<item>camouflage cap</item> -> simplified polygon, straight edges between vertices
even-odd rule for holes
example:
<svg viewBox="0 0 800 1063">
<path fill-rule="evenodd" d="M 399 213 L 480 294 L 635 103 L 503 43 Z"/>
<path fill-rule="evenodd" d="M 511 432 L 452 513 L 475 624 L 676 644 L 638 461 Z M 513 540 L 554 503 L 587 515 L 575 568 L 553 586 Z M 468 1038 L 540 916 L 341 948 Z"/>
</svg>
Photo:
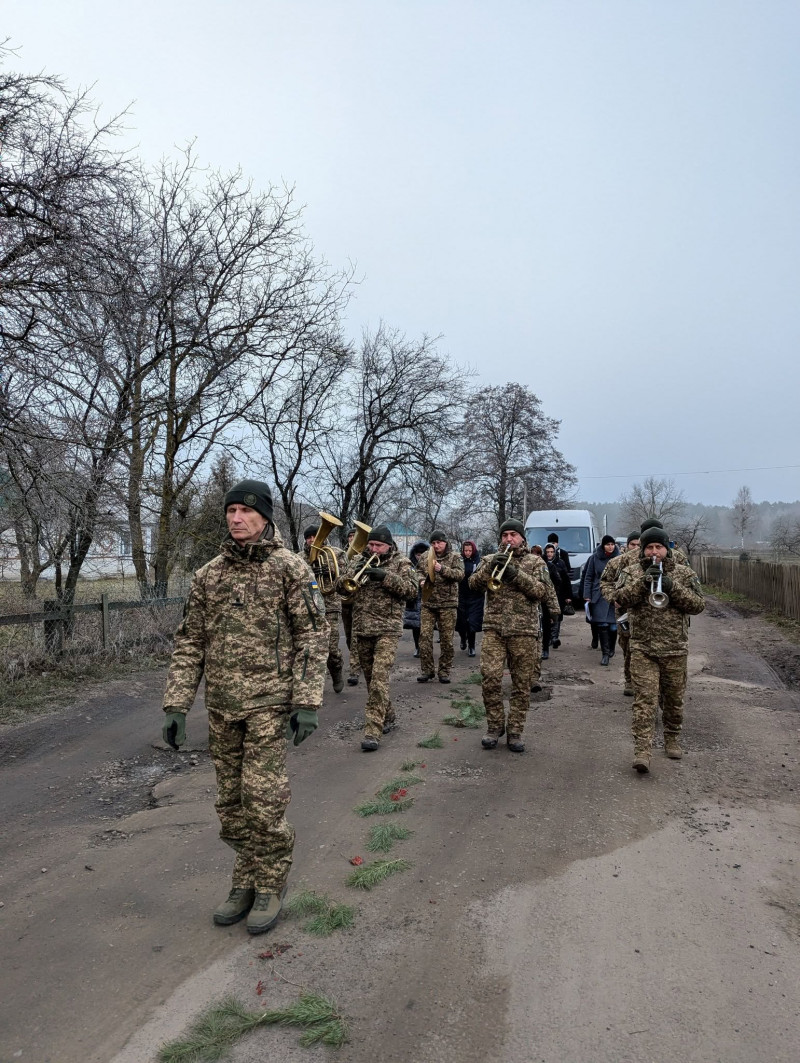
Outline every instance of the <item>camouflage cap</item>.
<svg viewBox="0 0 800 1063">
<path fill-rule="evenodd" d="M 273 505 L 271 493 L 268 485 L 262 482 L 248 479 L 238 482 L 227 492 L 224 498 L 224 509 L 226 513 L 229 506 L 235 504 L 245 505 L 257 511 L 268 521 L 272 521 L 273 515 Z"/>
</svg>

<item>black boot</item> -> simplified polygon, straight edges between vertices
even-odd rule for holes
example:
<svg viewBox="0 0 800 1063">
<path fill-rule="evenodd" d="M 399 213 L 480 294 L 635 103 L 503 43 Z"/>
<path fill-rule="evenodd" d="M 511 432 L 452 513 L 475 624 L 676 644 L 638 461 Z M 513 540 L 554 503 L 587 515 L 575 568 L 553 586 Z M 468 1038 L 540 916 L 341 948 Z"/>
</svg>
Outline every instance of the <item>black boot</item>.
<svg viewBox="0 0 800 1063">
<path fill-rule="evenodd" d="M 599 644 L 599 626 L 592 621 L 591 626 L 592 637 L 591 646 L 592 649 L 597 649 Z"/>
<path fill-rule="evenodd" d="M 600 663 L 603 667 L 609 665 L 610 647 L 610 634 L 608 626 L 599 626 L 598 633 L 599 641 L 602 655 Z"/>
<path fill-rule="evenodd" d="M 617 641 L 617 629 L 609 629 L 609 658 L 613 658 L 615 654 L 615 650 Z"/>
</svg>

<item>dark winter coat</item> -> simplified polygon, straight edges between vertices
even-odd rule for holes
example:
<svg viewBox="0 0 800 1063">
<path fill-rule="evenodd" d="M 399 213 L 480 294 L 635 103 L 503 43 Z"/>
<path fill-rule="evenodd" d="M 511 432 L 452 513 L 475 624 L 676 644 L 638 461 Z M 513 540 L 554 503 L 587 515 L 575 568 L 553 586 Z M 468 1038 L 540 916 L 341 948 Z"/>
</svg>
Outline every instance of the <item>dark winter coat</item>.
<svg viewBox="0 0 800 1063">
<path fill-rule="evenodd" d="M 564 605 L 567 600 L 572 598 L 572 588 L 569 574 L 563 562 L 555 555 L 554 561 L 549 561 L 545 558 L 561 609 L 563 614 Z"/>
<path fill-rule="evenodd" d="M 619 555 L 619 548 L 615 546 L 614 553 L 606 555 L 605 548 L 599 545 L 584 567 L 579 592 L 581 597 L 590 601 L 591 616 L 592 622 L 599 624 L 615 624 L 616 620 L 614 607 L 603 595 L 601 589 L 601 577 L 608 561 Z"/>
<path fill-rule="evenodd" d="M 421 587 L 419 587 L 416 599 L 411 599 L 407 601 L 403 619 L 403 629 L 420 629 L 421 621 Z M 419 541 L 414 545 L 409 553 L 409 559 L 415 569 L 417 561 L 429 548 L 429 543 L 426 541 Z"/>
<path fill-rule="evenodd" d="M 473 553 L 470 559 L 464 557 L 462 547 L 462 558 L 464 562 L 465 574 L 459 585 L 458 607 L 456 625 L 456 631 L 465 639 L 469 631 L 478 632 L 482 630 L 485 595 L 484 591 L 472 591 L 469 586 L 469 578 L 477 568 L 480 562 L 480 555 L 474 542 L 470 541 L 473 548 Z"/>
</svg>

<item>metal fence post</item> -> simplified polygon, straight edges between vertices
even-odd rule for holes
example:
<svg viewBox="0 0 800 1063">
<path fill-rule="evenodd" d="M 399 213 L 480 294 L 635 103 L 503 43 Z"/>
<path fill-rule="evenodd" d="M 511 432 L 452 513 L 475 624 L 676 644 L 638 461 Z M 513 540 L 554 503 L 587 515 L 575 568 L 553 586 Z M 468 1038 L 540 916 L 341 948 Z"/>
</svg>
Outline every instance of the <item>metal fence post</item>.
<svg viewBox="0 0 800 1063">
<path fill-rule="evenodd" d="M 104 651 L 106 649 L 110 638 L 109 596 L 106 592 L 101 595 L 101 611 L 102 633 L 102 643 Z"/>
</svg>

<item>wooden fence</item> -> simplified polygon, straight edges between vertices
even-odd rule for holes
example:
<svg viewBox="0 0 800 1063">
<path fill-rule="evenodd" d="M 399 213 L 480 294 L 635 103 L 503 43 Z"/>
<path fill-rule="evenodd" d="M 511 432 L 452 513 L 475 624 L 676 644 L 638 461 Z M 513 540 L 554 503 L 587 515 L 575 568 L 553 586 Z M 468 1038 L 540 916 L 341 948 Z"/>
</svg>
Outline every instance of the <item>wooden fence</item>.
<svg viewBox="0 0 800 1063">
<path fill-rule="evenodd" d="M 756 561 L 741 561 L 737 559 L 702 555 L 692 559 L 692 565 L 703 583 L 713 584 L 743 595 L 762 605 L 793 619 L 800 621 L 800 564 L 784 564 Z"/>
<path fill-rule="evenodd" d="M 181 604 L 186 600 L 182 597 L 178 597 L 129 601 L 111 601 L 109 595 L 102 593 L 100 602 L 85 604 L 74 604 L 71 609 L 64 608 L 58 600 L 46 600 L 42 602 L 45 611 L 8 615 L 0 615 L 0 626 L 14 625 L 12 626 L 43 624 L 45 645 L 48 653 L 59 654 L 63 650 L 66 630 L 74 614 L 81 613 L 99 613 L 102 647 L 106 649 L 110 639 L 110 611 L 137 609 L 156 609 L 175 604 Z"/>
</svg>

